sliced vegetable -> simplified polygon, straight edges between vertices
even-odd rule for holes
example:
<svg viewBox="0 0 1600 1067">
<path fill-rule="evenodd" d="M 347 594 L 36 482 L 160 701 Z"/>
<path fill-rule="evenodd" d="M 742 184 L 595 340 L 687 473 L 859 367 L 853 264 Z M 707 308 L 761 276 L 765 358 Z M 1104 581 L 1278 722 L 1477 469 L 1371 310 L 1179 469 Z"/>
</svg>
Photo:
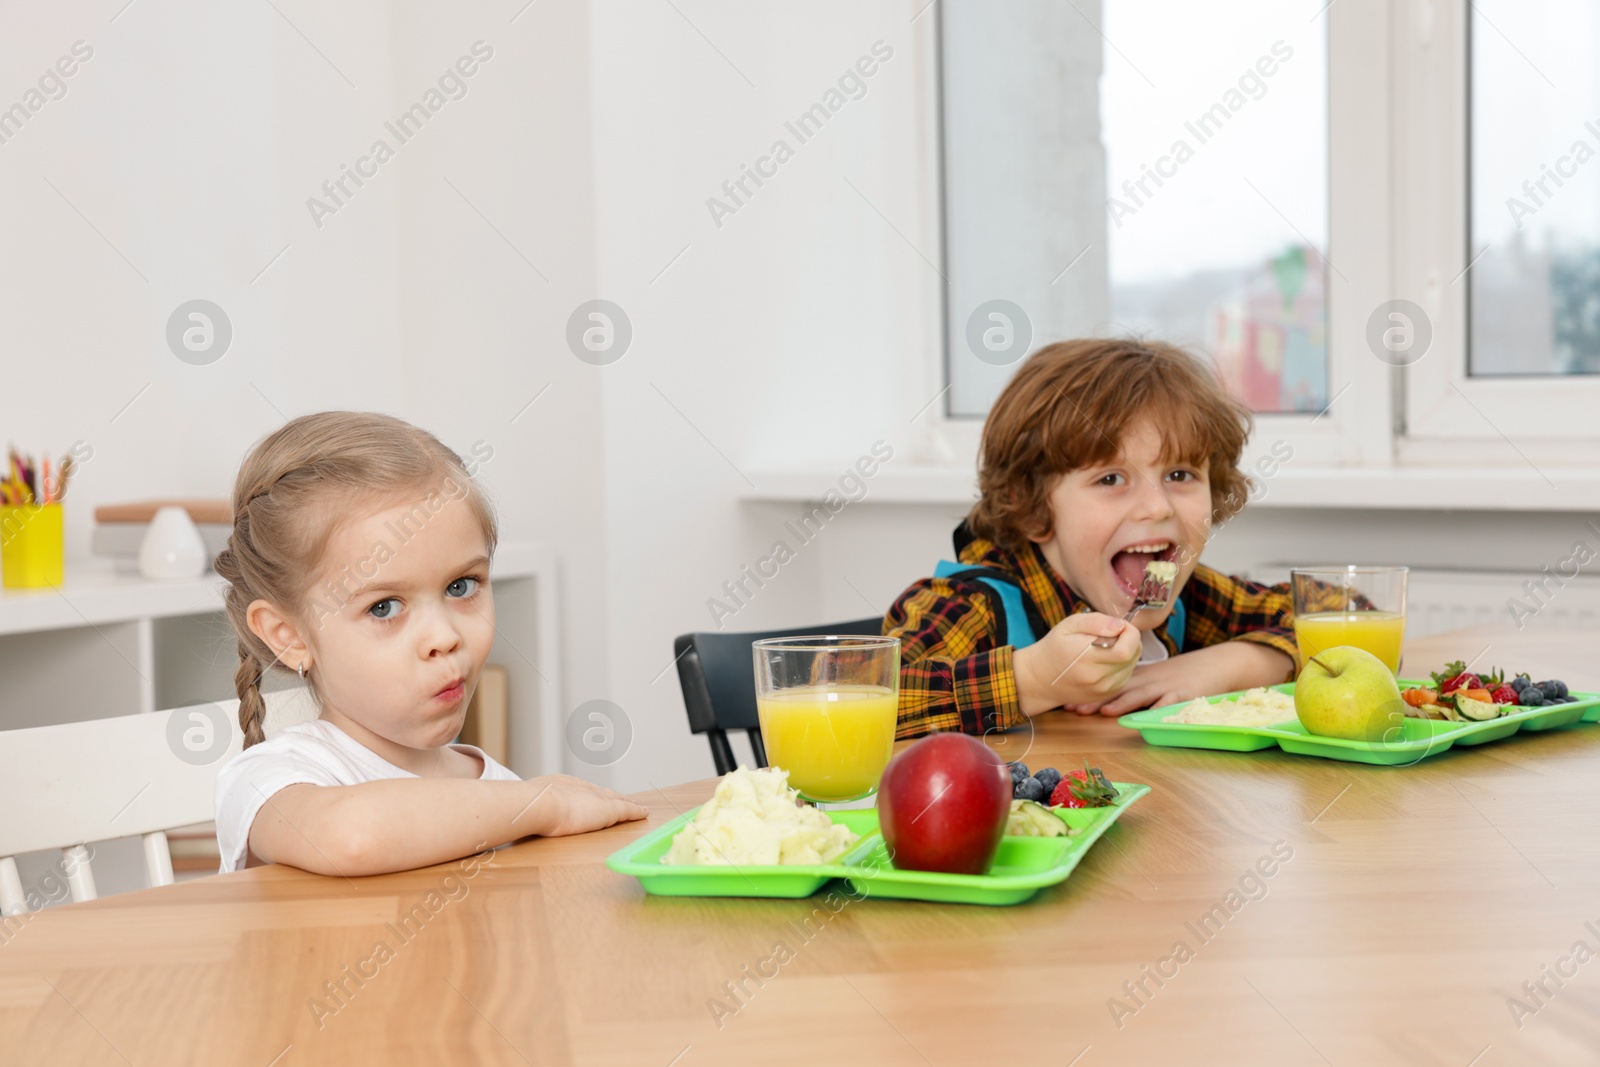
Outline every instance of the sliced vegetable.
<svg viewBox="0 0 1600 1067">
<path fill-rule="evenodd" d="M 1455 706 L 1458 713 L 1464 718 L 1476 721 L 1485 721 L 1499 717 L 1502 713 L 1502 706 L 1489 701 L 1481 700 L 1470 697 L 1458 692 L 1455 696 Z"/>
<path fill-rule="evenodd" d="M 1437 705 L 1439 701 L 1437 691 L 1429 688 L 1415 687 L 1403 690 L 1401 695 L 1407 704 L 1414 708 L 1419 708 L 1429 705 Z"/>
<path fill-rule="evenodd" d="M 1070 831 L 1063 819 L 1041 804 L 1030 800 L 1013 799 L 1004 834 L 1011 836 L 1055 837 L 1068 835 Z"/>
</svg>

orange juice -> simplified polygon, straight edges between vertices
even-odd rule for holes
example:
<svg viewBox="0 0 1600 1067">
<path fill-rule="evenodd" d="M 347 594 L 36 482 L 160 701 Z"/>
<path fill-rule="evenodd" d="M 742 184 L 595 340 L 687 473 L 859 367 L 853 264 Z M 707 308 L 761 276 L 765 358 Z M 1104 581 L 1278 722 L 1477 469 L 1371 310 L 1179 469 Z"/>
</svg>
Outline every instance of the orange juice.
<svg viewBox="0 0 1600 1067">
<path fill-rule="evenodd" d="M 1385 663 L 1392 672 L 1398 672 L 1404 631 L 1404 616 L 1390 612 L 1367 611 L 1336 611 L 1314 613 L 1296 617 L 1294 627 L 1303 662 L 1308 657 L 1326 649 L 1341 646 L 1354 646 L 1369 652 Z"/>
<path fill-rule="evenodd" d="M 789 770 L 789 784 L 811 800 L 838 801 L 860 798 L 875 790 L 892 752 L 897 718 L 897 694 L 891 688 L 861 685 L 826 685 L 785 688 L 757 698 L 762 737 L 771 765 Z"/>
</svg>

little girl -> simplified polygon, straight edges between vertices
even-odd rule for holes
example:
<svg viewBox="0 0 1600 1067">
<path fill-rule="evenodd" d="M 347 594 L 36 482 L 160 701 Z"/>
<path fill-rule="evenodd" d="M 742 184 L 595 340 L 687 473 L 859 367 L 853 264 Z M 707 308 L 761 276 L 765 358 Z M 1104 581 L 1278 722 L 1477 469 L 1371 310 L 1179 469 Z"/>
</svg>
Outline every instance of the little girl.
<svg viewBox="0 0 1600 1067">
<path fill-rule="evenodd" d="M 245 750 L 221 769 L 215 790 L 221 873 L 277 861 L 325 875 L 371 875 L 447 862 L 524 836 L 576 834 L 643 817 L 648 811 L 613 791 L 564 774 L 523 780 L 474 746 L 450 743 L 457 735 L 496 630 L 488 573 L 498 528 L 488 501 L 456 455 L 430 434 L 399 419 L 375 413 L 331 411 L 296 418 L 257 444 L 241 465 L 232 497 L 233 531 L 214 568 L 229 584 L 225 604 L 242 660 L 235 677 Z M 295 673 L 308 681 L 321 716 L 264 738 L 261 680 L 269 668 Z"/>
</svg>

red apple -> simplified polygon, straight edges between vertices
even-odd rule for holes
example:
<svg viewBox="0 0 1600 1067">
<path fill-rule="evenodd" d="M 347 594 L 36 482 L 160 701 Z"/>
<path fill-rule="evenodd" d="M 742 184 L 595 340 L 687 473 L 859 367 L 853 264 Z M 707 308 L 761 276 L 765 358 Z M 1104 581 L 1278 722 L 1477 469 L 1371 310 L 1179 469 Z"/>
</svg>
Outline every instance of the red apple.
<svg viewBox="0 0 1600 1067">
<path fill-rule="evenodd" d="M 970 874 L 984 874 L 990 869 L 1004 834 L 1013 792 L 1006 764 L 979 739 L 960 733 L 938 733 L 917 741 L 894 756 L 884 771 L 877 800 L 879 825 L 895 868 Z"/>
</svg>

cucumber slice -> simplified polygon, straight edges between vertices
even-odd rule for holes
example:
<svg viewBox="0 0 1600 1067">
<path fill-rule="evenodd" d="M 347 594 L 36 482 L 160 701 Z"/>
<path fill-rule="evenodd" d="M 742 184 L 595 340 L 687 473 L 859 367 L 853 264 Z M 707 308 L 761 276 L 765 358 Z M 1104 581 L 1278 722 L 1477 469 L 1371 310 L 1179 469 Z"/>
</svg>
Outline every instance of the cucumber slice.
<svg viewBox="0 0 1600 1067">
<path fill-rule="evenodd" d="M 1476 721 L 1485 721 L 1497 718 L 1502 714 L 1501 705 L 1490 702 L 1480 701 L 1462 696 L 1458 694 L 1455 699 L 1456 710 L 1464 718 Z"/>
</svg>

